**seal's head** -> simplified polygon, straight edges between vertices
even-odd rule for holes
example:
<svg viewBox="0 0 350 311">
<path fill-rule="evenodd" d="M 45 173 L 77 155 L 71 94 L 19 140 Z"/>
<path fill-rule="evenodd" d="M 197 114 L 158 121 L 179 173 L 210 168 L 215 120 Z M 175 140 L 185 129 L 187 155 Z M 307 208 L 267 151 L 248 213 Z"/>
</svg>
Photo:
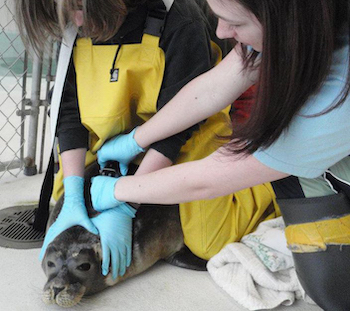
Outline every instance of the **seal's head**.
<svg viewBox="0 0 350 311">
<path fill-rule="evenodd" d="M 56 304 L 62 307 L 71 307 L 79 303 L 83 296 L 90 295 L 101 291 L 107 287 L 105 280 L 107 278 L 102 275 L 101 268 L 101 249 L 99 237 L 90 233 L 82 227 L 75 226 L 61 233 L 48 247 L 42 263 L 42 267 L 48 279 L 45 285 L 43 295 L 43 301 L 47 304 Z"/>
</svg>

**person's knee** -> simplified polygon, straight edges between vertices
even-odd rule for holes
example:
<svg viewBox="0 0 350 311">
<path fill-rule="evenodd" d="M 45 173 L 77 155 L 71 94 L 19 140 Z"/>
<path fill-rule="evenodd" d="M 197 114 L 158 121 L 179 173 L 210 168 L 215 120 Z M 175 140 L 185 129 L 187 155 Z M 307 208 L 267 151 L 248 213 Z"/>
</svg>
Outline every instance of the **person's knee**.
<svg viewBox="0 0 350 311">
<path fill-rule="evenodd" d="M 343 311 L 350 310 L 350 245 L 344 246 L 328 246 L 326 251 L 322 252 L 308 253 L 294 253 L 293 255 L 296 269 L 300 282 L 308 296 L 314 300 L 314 302 L 326 311 Z"/>
<path fill-rule="evenodd" d="M 350 207 L 350 200 L 342 193 L 323 197 L 278 200 L 286 226 L 285 230 L 288 246 L 292 251 L 296 270 L 299 280 L 307 295 L 312 299 L 322 308 L 327 311 L 343 311 L 350 310 Z"/>
</svg>

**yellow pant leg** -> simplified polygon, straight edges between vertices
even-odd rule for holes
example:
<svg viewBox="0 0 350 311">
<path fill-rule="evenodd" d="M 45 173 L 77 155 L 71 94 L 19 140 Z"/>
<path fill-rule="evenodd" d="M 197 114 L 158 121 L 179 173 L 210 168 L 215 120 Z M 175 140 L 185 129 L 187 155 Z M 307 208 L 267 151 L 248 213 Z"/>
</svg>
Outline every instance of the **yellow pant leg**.
<svg viewBox="0 0 350 311">
<path fill-rule="evenodd" d="M 261 221 L 273 218 L 280 216 L 280 212 L 275 200 L 275 195 L 269 183 L 242 190 L 230 195 L 209 200 L 202 200 L 188 203 L 180 204 L 180 211 L 181 221 L 185 239 L 185 243 L 191 250 L 197 256 L 207 260 L 216 254 L 226 245 L 230 243 L 239 241 L 243 236 L 255 230 L 258 225 Z"/>
</svg>

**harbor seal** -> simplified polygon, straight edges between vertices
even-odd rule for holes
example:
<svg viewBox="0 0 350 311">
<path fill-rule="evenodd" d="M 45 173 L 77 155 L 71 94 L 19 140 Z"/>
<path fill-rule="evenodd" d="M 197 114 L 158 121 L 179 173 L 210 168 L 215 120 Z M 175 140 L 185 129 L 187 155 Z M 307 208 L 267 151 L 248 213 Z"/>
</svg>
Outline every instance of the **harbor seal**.
<svg viewBox="0 0 350 311">
<path fill-rule="evenodd" d="M 171 264 L 195 270 L 206 270 L 206 261 L 195 256 L 190 251 L 184 244 L 178 205 L 165 206 L 147 205 L 140 205 L 133 223 L 133 238 L 132 261 L 124 276 L 113 280 L 111 273 L 103 277 L 101 266 L 102 262 L 102 254 L 100 240 L 98 236 L 91 233 L 81 226 L 72 227 L 64 231 L 49 244 L 42 262 L 42 267 L 47 277 L 47 281 L 44 287 L 42 298 L 46 304 L 56 304 L 62 307 L 72 307 L 79 303 L 84 296 L 92 295 L 144 271 L 160 260 L 165 260 Z M 98 167 L 96 163 L 87 169 L 85 179 L 85 190 L 86 204 L 90 217 L 94 217 L 97 212 L 92 209 L 89 191 L 91 177 L 98 174 Z M 54 222 L 62 206 L 63 200 L 59 199 L 50 215 L 48 227 Z"/>
</svg>

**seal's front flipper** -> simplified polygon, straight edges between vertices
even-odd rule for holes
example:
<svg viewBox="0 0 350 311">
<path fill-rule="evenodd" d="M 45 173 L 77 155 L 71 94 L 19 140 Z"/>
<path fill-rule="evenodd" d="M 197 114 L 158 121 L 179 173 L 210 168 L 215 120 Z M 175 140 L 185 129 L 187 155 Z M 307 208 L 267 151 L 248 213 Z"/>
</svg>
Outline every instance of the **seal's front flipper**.
<svg viewBox="0 0 350 311">
<path fill-rule="evenodd" d="M 170 264 L 176 266 L 188 269 L 200 271 L 207 271 L 206 265 L 208 261 L 198 257 L 192 253 L 190 249 L 186 246 L 184 246 L 184 247 L 174 254 L 166 259 L 165 261 Z"/>
</svg>

